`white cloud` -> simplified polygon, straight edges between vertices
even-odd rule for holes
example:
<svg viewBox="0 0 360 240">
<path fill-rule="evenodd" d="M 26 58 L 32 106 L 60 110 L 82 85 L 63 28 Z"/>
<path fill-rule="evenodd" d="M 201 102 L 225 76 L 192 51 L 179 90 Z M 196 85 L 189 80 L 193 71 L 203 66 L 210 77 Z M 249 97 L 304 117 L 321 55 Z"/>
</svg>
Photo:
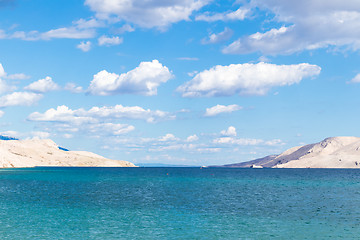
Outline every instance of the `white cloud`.
<svg viewBox="0 0 360 240">
<path fill-rule="evenodd" d="M 0 107 L 17 106 L 30 106 L 34 104 L 42 98 L 42 95 L 40 94 L 29 92 L 13 92 L 13 93 L 0 97 Z"/>
<path fill-rule="evenodd" d="M 74 26 L 75 24 L 78 29 L 83 29 L 96 28 L 103 27 L 106 25 L 103 22 L 98 20 L 99 19 L 92 18 L 88 20 L 82 19 L 82 18 L 78 20 L 73 22 Z"/>
<path fill-rule="evenodd" d="M 245 8 L 239 8 L 238 10 L 234 11 L 230 11 L 223 13 L 211 13 L 207 12 L 204 14 L 203 14 L 196 16 L 195 20 L 200 21 L 214 22 L 215 21 L 229 21 L 244 20 L 250 12 L 250 10 Z"/>
<path fill-rule="evenodd" d="M 172 141 L 176 141 L 180 139 L 176 138 L 173 134 L 169 134 L 169 133 L 167 134 L 166 135 L 159 138 L 159 141 L 164 142 Z"/>
<path fill-rule="evenodd" d="M 4 112 L 0 110 L 0 119 L 5 113 Z"/>
<path fill-rule="evenodd" d="M 0 94 L 7 92 L 13 91 L 17 88 L 16 87 L 8 85 L 6 81 L 1 79 L 2 78 L 7 78 L 8 76 L 3 67 L 1 63 L 0 64 Z"/>
<path fill-rule="evenodd" d="M 248 145 L 258 145 L 263 143 L 265 141 L 261 139 L 239 138 L 227 137 L 222 137 L 220 138 L 214 139 L 213 143 L 214 142 L 216 144 L 230 144 L 247 146 Z"/>
<path fill-rule="evenodd" d="M 19 138 L 21 134 L 19 132 L 10 130 L 8 131 L 0 132 L 0 135 L 14 138 Z"/>
<path fill-rule="evenodd" d="M 31 134 L 32 138 L 37 139 L 46 139 L 50 138 L 51 134 L 49 132 L 37 131 L 32 131 Z"/>
<path fill-rule="evenodd" d="M 94 107 L 89 110 L 88 114 L 93 117 L 97 117 L 117 119 L 123 118 L 128 119 L 137 119 L 144 120 L 148 122 L 156 122 L 160 120 L 170 120 L 175 119 L 175 116 L 169 114 L 169 113 L 158 110 L 153 111 L 149 109 L 144 109 L 138 106 L 126 107 L 121 105 L 117 105 L 113 107 Z"/>
<path fill-rule="evenodd" d="M 214 116 L 215 116 L 222 113 L 229 113 L 243 109 L 242 108 L 242 107 L 238 105 L 234 104 L 226 106 L 222 105 L 217 105 L 213 107 L 209 108 L 207 108 L 204 116 L 209 116 L 207 117 Z"/>
<path fill-rule="evenodd" d="M 360 83 L 360 73 L 358 74 L 350 81 L 348 82 L 351 83 Z"/>
<path fill-rule="evenodd" d="M 193 142 L 199 140 L 199 137 L 195 134 L 193 135 L 192 135 L 188 137 L 187 137 L 186 141 L 189 142 Z"/>
<path fill-rule="evenodd" d="M 108 135 L 115 136 L 128 133 L 134 130 L 134 126 L 126 124 L 114 123 L 117 120 L 127 118 L 149 120 L 142 116 L 134 116 L 130 110 L 126 111 L 120 104 L 114 107 L 105 107 L 101 108 L 95 107 L 87 111 L 83 109 L 72 110 L 66 106 L 60 106 L 55 109 L 51 108 L 43 113 L 35 112 L 29 115 L 27 119 L 30 121 L 51 123 L 53 131 L 61 132 L 65 138 L 71 138 L 74 132 L 80 132 L 97 136 Z M 123 115 L 117 114 L 120 109 L 124 110 Z"/>
<path fill-rule="evenodd" d="M 89 124 L 87 130 L 92 133 L 98 134 L 105 133 L 110 133 L 113 135 L 122 135 L 130 132 L 134 130 L 135 128 L 134 126 L 125 124 L 104 123 L 103 123 L 99 123 L 99 124 Z"/>
<path fill-rule="evenodd" d="M 88 90 L 90 94 L 95 95 L 103 95 L 101 96 L 120 94 L 137 94 L 144 95 L 148 96 L 157 95 L 157 89 L 160 84 L 166 82 L 173 77 L 173 76 L 167 67 L 162 65 L 158 60 L 154 60 L 151 62 L 141 62 L 138 67 L 126 73 L 119 75 L 114 73 L 110 73 L 105 70 L 98 72 L 100 73 L 95 74 L 93 79 L 91 82 Z"/>
<path fill-rule="evenodd" d="M 9 92 L 16 89 L 16 88 L 7 84 L 4 80 L 0 79 L 0 94 L 7 92 Z"/>
<path fill-rule="evenodd" d="M 76 47 L 84 52 L 86 52 L 90 51 L 91 47 L 91 42 L 89 41 L 83 41 L 79 43 Z"/>
<path fill-rule="evenodd" d="M 63 134 L 63 137 L 67 139 L 70 139 L 74 137 L 74 135 L 72 134 L 65 133 L 67 134 Z"/>
<path fill-rule="evenodd" d="M 77 85 L 74 83 L 67 83 L 64 88 L 64 89 L 73 93 L 80 93 L 84 92 L 83 88 L 82 87 Z"/>
<path fill-rule="evenodd" d="M 267 141 L 266 140 L 265 145 L 272 146 L 281 145 L 285 145 L 285 143 L 280 139 L 272 139 L 274 140 Z"/>
<path fill-rule="evenodd" d="M 224 96 L 228 96 L 236 94 L 245 95 L 265 95 L 272 87 L 276 87 L 295 84 L 300 82 L 303 78 L 316 76 L 320 74 L 321 68 L 316 65 L 311 65 L 307 63 L 292 65 L 278 65 L 260 62 L 256 64 L 251 64 L 247 63 L 243 64 L 232 64 L 228 66 L 223 66 L 219 65 L 199 73 L 190 81 L 180 86 L 177 90 L 182 93 L 182 97 L 203 97 Z"/>
<path fill-rule="evenodd" d="M 17 73 L 15 74 L 11 74 L 6 76 L 6 79 L 15 80 L 23 80 L 28 79 L 31 77 L 23 73 Z"/>
<path fill-rule="evenodd" d="M 46 78 L 38 80 L 23 88 L 26 90 L 38 93 L 45 93 L 51 91 L 59 90 L 60 88 L 56 83 L 52 81 L 52 78 L 47 76 Z"/>
<path fill-rule="evenodd" d="M 104 35 L 102 35 L 98 40 L 98 44 L 101 46 L 111 46 L 118 45 L 122 43 L 123 43 L 123 38 L 119 38 L 118 36 L 110 37 L 108 37 Z"/>
<path fill-rule="evenodd" d="M 226 136 L 235 136 L 237 135 L 236 128 L 232 126 L 230 126 L 227 130 L 223 130 L 221 131 L 221 135 Z"/>
<path fill-rule="evenodd" d="M 101 19 L 108 19 L 112 16 L 116 16 L 119 20 L 123 20 L 140 26 L 146 28 L 151 28 L 156 27 L 162 29 L 166 28 L 173 23 L 175 23 L 184 20 L 189 20 L 189 17 L 193 12 L 198 10 L 202 7 L 207 4 L 208 0 L 185 0 L 181 1 L 175 0 L 169 1 L 147 0 L 149 1 L 137 0 L 86 0 L 84 4 L 89 6 L 91 10 L 96 12 L 96 16 Z"/>
<path fill-rule="evenodd" d="M 348 50 L 360 50 L 360 6 L 358 1 L 354 0 L 345 1 L 335 0 L 307 0 L 295 2 L 284 0 L 252 0 L 248 7 L 256 8 L 270 12 L 275 15 L 274 20 L 284 24 L 282 28 L 274 28 L 262 33 L 257 33 L 247 36 L 242 37 L 223 49 L 223 53 L 236 54 L 245 54 L 258 51 L 266 55 L 289 54 L 305 50 L 309 50 L 332 47 L 338 48 L 343 47 Z"/>
<path fill-rule="evenodd" d="M 75 27 L 64 27 L 62 28 L 54 29 L 47 32 L 43 33 L 40 35 L 40 39 L 49 40 L 49 39 L 58 38 L 77 39 L 81 39 L 94 38 L 96 33 L 94 29 L 79 29 Z"/>
<path fill-rule="evenodd" d="M 75 27 L 62 27 L 64 28 L 53 29 L 43 33 L 36 31 L 25 32 L 23 31 L 17 31 L 11 34 L 7 35 L 6 39 L 7 38 L 12 39 L 19 39 L 27 41 L 49 40 L 58 38 L 67 39 L 83 39 L 94 38 L 97 32 L 93 29 L 79 29 Z"/>
<path fill-rule="evenodd" d="M 0 78 L 7 76 L 6 75 L 6 73 L 1 63 L 0 64 Z"/>
<path fill-rule="evenodd" d="M 7 35 L 5 31 L 1 29 L 0 30 L 0 39 L 4 39 L 7 38 Z"/>
<path fill-rule="evenodd" d="M 114 33 L 118 34 L 122 34 L 126 32 L 132 32 L 136 30 L 132 27 L 132 26 L 128 24 L 124 24 L 123 26 L 115 30 Z"/>
<path fill-rule="evenodd" d="M 181 57 L 177 58 L 178 60 L 189 61 L 198 61 L 199 59 L 200 58 L 192 57 Z"/>
<path fill-rule="evenodd" d="M 118 119 L 135 119 L 144 120 L 148 122 L 155 122 L 161 120 L 170 120 L 175 118 L 168 113 L 158 110 L 153 111 L 149 109 L 146 110 L 142 108 L 137 106 L 131 107 L 125 107 L 121 105 L 117 105 L 112 107 L 93 107 L 87 111 L 81 108 L 79 109 L 73 110 L 64 105 L 62 106 L 58 106 L 56 110 L 52 108 L 43 113 L 35 112 L 29 115 L 28 119 L 32 121 L 57 122 L 70 123 L 77 125 L 85 123 L 92 123 L 112 121 Z"/>
<path fill-rule="evenodd" d="M 84 109 L 72 110 L 67 107 L 68 106 L 61 105 L 63 106 L 58 106 L 56 110 L 52 108 L 48 110 L 44 113 L 42 114 L 38 112 L 31 113 L 28 118 L 28 120 L 32 121 L 47 122 L 55 122 L 70 123 L 74 125 L 79 125 L 87 123 L 92 123 L 97 121 L 91 117 L 87 115 L 86 111 Z"/>
<path fill-rule="evenodd" d="M 217 34 L 214 33 L 210 35 L 206 40 L 206 38 L 202 40 L 202 43 L 205 44 L 215 44 L 230 39 L 233 34 L 233 31 L 229 28 L 225 27 L 224 31 Z"/>
</svg>

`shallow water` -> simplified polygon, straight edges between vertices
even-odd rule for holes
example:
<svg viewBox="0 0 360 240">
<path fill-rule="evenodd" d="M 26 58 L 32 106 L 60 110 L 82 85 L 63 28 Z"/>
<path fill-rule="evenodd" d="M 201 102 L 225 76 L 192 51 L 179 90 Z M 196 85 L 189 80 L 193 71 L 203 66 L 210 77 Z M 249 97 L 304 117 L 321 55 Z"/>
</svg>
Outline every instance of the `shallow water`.
<svg viewBox="0 0 360 240">
<path fill-rule="evenodd" d="M 360 170 L 308 169 L 210 169 L 188 168 L 36 168 L 28 169 L 0 170 L 0 239 L 358 239 L 360 235 Z"/>
</svg>

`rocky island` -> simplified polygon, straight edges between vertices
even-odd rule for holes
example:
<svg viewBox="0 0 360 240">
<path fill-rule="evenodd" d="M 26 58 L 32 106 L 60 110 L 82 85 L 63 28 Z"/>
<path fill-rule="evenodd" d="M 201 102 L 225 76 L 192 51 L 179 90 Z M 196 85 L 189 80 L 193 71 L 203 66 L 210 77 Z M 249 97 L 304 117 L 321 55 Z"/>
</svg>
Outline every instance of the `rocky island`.
<svg viewBox="0 0 360 240">
<path fill-rule="evenodd" d="M 129 162 L 125 161 L 114 160 L 108 159 L 94 153 L 83 151 L 69 151 L 63 148 L 59 147 L 56 143 L 51 140 L 22 140 L 8 139 L 6 140 L 0 140 L 0 168 L 23 168 L 43 166 L 46 167 L 120 167 L 136 167 L 135 165 Z"/>
<path fill-rule="evenodd" d="M 325 139 L 322 141 L 317 143 L 294 147 L 289 149 L 278 155 L 271 155 L 258 159 L 246 162 L 217 166 L 212 167 L 248 168 L 255 166 L 271 168 L 360 168 L 360 137 L 331 137 Z"/>
</svg>

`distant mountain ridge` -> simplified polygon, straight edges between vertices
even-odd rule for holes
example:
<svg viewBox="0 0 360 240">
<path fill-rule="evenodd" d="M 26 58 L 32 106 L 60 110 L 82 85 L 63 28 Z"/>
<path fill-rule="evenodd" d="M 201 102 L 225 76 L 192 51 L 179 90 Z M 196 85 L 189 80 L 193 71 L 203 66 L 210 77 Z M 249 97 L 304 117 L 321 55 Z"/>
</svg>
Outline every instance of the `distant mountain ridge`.
<svg viewBox="0 0 360 240">
<path fill-rule="evenodd" d="M 0 135 L 0 140 L 20 140 L 18 139 L 13 137 L 2 135 Z"/>
<path fill-rule="evenodd" d="M 278 155 L 272 155 L 246 162 L 230 164 L 219 166 L 211 166 L 214 167 L 228 167 L 248 168 L 254 166 L 260 166 L 270 168 L 360 168 L 360 137 L 329 137 L 320 142 L 291 148 Z"/>
</svg>

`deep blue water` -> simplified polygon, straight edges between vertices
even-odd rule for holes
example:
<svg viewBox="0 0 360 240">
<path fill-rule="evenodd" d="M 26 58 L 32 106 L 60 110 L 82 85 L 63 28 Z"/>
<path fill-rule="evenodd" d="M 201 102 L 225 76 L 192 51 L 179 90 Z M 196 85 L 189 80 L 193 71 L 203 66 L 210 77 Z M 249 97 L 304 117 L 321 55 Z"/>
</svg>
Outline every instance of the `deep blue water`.
<svg viewBox="0 0 360 240">
<path fill-rule="evenodd" d="M 34 169 L 10 169 L 0 170 L 0 239 L 192 239 L 360 239 L 360 170 L 308 169 L 210 169 L 188 168 L 36 168 Z"/>
</svg>

